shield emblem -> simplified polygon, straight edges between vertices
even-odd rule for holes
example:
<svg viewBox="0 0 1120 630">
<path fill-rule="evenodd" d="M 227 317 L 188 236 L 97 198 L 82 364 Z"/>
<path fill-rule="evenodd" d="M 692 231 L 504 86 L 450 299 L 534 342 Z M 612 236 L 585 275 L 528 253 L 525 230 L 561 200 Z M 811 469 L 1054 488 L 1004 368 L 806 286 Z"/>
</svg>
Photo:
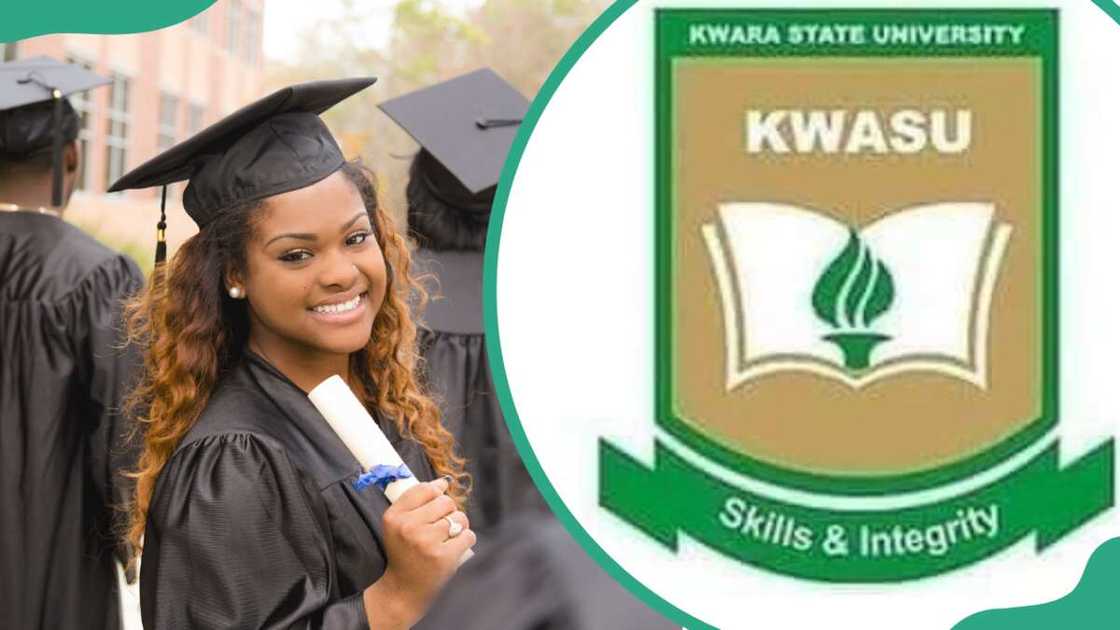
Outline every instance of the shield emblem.
<svg viewBox="0 0 1120 630">
<path fill-rule="evenodd" d="M 909 490 L 970 475 L 1031 443 L 1054 425 L 1057 394 L 1057 256 L 1055 61 L 1044 46 L 1027 56 L 772 54 L 761 44 L 752 56 L 692 56 L 663 61 L 660 89 L 666 93 L 660 118 L 659 288 L 659 422 L 670 434 L 721 463 L 750 475 L 812 490 L 857 493 Z"/>
<path fill-rule="evenodd" d="M 1056 439 L 1058 384 L 1057 12 L 1049 11 L 852 11 L 661 10 L 657 22 L 656 438 L 652 468 L 604 440 L 600 444 L 600 505 L 668 547 L 676 548 L 681 533 L 741 562 L 795 576 L 826 581 L 879 582 L 927 577 L 976 562 L 1034 533 L 1040 551 L 1114 503 L 1112 440 L 1062 469 Z"/>
</svg>

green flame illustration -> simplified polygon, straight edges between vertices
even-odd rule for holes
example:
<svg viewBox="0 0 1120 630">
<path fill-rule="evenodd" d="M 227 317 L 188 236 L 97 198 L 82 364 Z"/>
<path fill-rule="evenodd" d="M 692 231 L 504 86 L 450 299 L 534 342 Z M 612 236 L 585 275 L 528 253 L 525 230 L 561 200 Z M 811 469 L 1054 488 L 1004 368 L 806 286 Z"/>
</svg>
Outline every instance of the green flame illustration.
<svg viewBox="0 0 1120 630">
<path fill-rule="evenodd" d="M 890 336 L 872 331 L 871 324 L 889 309 L 894 299 L 894 282 L 888 269 L 871 251 L 854 229 L 849 229 L 849 239 L 842 251 L 826 268 L 817 282 L 812 295 L 812 306 L 817 316 L 838 331 L 823 338 L 838 345 L 844 356 L 845 367 L 851 370 L 861 370 L 869 367 L 871 351 Z"/>
</svg>

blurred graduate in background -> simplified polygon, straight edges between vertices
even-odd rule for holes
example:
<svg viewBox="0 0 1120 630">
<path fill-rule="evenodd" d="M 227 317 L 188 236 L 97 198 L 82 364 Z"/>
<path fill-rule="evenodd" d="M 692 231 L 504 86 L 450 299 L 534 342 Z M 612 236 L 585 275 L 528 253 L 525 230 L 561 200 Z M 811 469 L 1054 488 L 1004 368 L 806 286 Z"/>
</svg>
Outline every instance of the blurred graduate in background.
<svg viewBox="0 0 1120 630">
<path fill-rule="evenodd" d="M 483 252 L 495 191 L 506 156 L 530 103 L 492 70 L 482 69 L 386 102 L 380 107 L 422 146 L 411 164 L 407 193 L 409 229 L 418 246 L 413 260 L 437 280 L 434 296 L 417 318 L 423 322 L 419 335 L 429 386 L 442 407 L 444 424 L 452 434 L 474 482 L 467 508 L 472 528 L 481 531 L 477 555 L 453 576 L 416 628 L 474 630 L 501 628 L 509 630 L 658 630 L 676 627 L 628 593 L 585 554 L 549 511 L 516 452 L 494 391 L 485 344 L 482 301 Z"/>
<path fill-rule="evenodd" d="M 492 534 L 489 546 L 462 567 L 443 589 L 415 630 L 488 630 L 499 628 L 506 630 L 679 630 L 678 626 L 652 610 L 622 587 L 587 555 L 554 517 L 526 513 L 510 517 Z"/>
<path fill-rule="evenodd" d="M 529 103 L 521 94 L 490 69 L 483 69 L 384 102 L 380 107 L 421 145 L 411 164 L 406 194 L 409 231 L 419 246 L 414 255 L 418 276 L 426 273 L 435 278 L 431 299 L 417 318 L 422 323 L 418 334 L 428 385 L 441 407 L 444 425 L 455 438 L 458 454 L 466 459 L 466 470 L 474 480 L 467 511 L 474 529 L 482 533 L 500 524 L 506 516 L 525 510 L 547 511 L 513 445 L 493 388 L 483 332 L 482 286 L 483 254 L 491 207 L 502 166 Z M 484 534 L 479 544 L 487 545 Z"/>
<path fill-rule="evenodd" d="M 143 276 L 131 259 L 112 251 L 61 219 L 82 166 L 78 145 L 79 117 L 65 97 L 109 82 L 77 66 L 41 57 L 0 64 L 0 358 L 0 551 L 0 628 L 114 630 L 121 625 L 113 561 L 116 519 L 130 492 L 124 472 L 135 464 L 135 450 L 126 447 L 128 428 L 118 410 L 137 367 L 135 353 L 121 348 L 121 303 L 143 286 Z M 120 545 L 114 549 L 122 560 L 128 555 Z"/>
</svg>

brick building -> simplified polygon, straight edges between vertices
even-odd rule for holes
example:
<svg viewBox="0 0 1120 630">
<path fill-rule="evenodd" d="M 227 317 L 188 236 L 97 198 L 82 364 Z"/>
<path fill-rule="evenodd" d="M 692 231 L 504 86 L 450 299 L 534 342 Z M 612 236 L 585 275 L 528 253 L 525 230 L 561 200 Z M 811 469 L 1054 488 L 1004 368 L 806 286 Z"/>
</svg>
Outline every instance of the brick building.
<svg viewBox="0 0 1120 630">
<path fill-rule="evenodd" d="M 265 0 L 219 0 L 209 9 L 185 22 L 156 31 L 127 35 L 58 34 L 5 43 L 0 51 L 6 61 L 42 55 L 81 64 L 112 80 L 112 84 L 70 97 L 73 105 L 84 117 L 80 136 L 84 166 L 78 191 L 73 198 L 66 217 L 116 246 L 154 243 L 155 222 L 158 216 L 158 191 L 134 191 L 106 195 L 105 190 L 118 176 L 261 95 L 263 88 L 262 29 Z M 169 240 L 173 247 L 196 231 L 182 212 L 169 212 Z M 173 189 L 169 207 L 177 204 Z"/>
</svg>

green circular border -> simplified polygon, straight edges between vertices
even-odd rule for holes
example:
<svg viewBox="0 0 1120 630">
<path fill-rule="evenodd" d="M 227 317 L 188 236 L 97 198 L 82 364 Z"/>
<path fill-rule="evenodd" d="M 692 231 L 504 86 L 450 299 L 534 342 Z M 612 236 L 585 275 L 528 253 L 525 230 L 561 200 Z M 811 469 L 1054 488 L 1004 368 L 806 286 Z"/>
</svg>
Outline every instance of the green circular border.
<svg viewBox="0 0 1120 630">
<path fill-rule="evenodd" d="M 634 5 L 638 0 L 616 0 L 573 44 L 547 78 L 525 116 L 505 162 L 493 205 L 484 258 L 483 289 L 484 324 L 495 392 L 515 444 L 532 478 L 550 507 L 572 536 L 607 573 L 653 609 L 692 630 L 716 629 L 670 603 L 647 587 L 628 572 L 599 545 L 573 515 L 548 479 L 526 435 L 514 404 L 502 356 L 497 309 L 497 266 L 502 226 L 513 179 L 530 137 L 544 109 L 571 69 L 598 37 L 624 12 Z M 1091 1 L 1120 26 L 1120 7 L 1111 0 Z"/>
<path fill-rule="evenodd" d="M 514 404 L 502 356 L 497 313 L 497 297 L 496 276 L 502 226 L 512 181 L 529 139 L 544 109 L 568 73 L 591 45 L 620 16 L 638 0 L 616 0 L 577 39 L 548 76 L 524 117 L 503 168 L 492 208 L 484 255 L 483 302 L 486 345 L 490 360 L 494 388 L 513 440 L 528 471 L 549 506 L 571 535 L 609 575 L 651 608 L 675 622 L 692 630 L 717 630 L 714 626 L 707 624 L 668 602 L 631 575 L 598 544 L 572 514 L 548 479 L 527 438 Z"/>
</svg>

